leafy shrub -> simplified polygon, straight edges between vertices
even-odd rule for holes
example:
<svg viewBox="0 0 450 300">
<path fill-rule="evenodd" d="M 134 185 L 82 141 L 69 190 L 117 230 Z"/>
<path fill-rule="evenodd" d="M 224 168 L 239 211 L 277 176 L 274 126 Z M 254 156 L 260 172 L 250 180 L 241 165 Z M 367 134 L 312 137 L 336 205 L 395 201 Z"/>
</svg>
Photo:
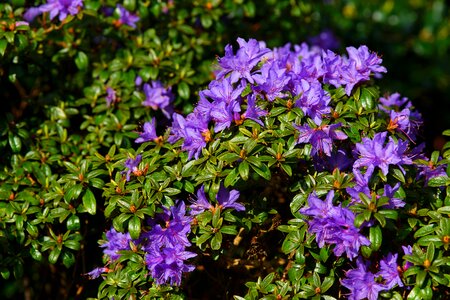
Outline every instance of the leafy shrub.
<svg viewBox="0 0 450 300">
<path fill-rule="evenodd" d="M 420 143 L 421 116 L 408 99 L 397 94 L 382 94 L 374 79 L 386 72 L 379 57 L 364 46 L 347 48 L 347 56 L 304 44 L 270 49 L 261 41 L 238 39 L 239 48 L 227 46 L 213 73 L 210 60 L 203 59 L 211 47 L 218 47 L 224 37 L 219 19 L 229 12 L 252 14 L 252 5 L 227 2 L 222 6 L 194 3 L 191 11 L 188 4 L 125 1 L 121 7 L 112 2 L 74 1 L 76 8 L 61 15 L 62 8 L 52 14 L 53 7 L 36 5 L 40 11 L 25 10 L 15 1 L 16 9 L 4 3 L 0 11 L 5 19 L 0 47 L 9 84 L 4 83 L 13 108 L 1 121 L 2 168 L 0 194 L 0 270 L 7 287 L 3 292 L 8 298 L 22 289 L 33 295 L 94 296 L 101 298 L 193 298 L 240 295 L 247 299 L 329 298 L 350 294 L 355 298 L 448 298 L 449 188 L 447 143 L 441 158 L 438 151 L 426 156 Z M 22 22 L 22 14 L 37 14 L 30 24 Z M 218 36 L 211 37 L 205 28 L 214 26 Z M 197 94 L 192 90 L 215 78 Z"/>
</svg>

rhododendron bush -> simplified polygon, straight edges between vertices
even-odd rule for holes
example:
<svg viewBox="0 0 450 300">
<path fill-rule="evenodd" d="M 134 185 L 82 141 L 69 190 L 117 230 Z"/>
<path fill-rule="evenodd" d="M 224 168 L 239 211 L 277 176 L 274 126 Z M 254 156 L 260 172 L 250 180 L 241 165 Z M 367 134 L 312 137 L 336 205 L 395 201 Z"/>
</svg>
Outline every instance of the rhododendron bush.
<svg viewBox="0 0 450 300">
<path fill-rule="evenodd" d="M 22 93 L 19 105 L 1 120 L 0 221 L 0 271 L 6 287 L 25 290 L 29 298 L 53 292 L 65 297 L 109 299 L 344 299 L 446 299 L 450 297 L 450 182 L 448 165 L 450 142 L 440 151 L 427 153 L 423 141 L 423 117 L 410 100 L 399 92 L 387 92 L 377 83 L 388 71 L 380 55 L 364 45 L 346 47 L 343 53 L 321 46 L 298 41 L 270 48 L 263 40 L 239 38 L 228 43 L 212 65 L 204 66 L 204 74 L 194 76 L 196 67 L 190 65 L 196 54 L 192 49 L 160 40 L 154 29 L 134 35 L 147 7 L 128 3 L 102 6 L 94 2 L 50 0 L 43 4 L 11 12 L 22 19 L 10 23 L 0 42 L 0 54 L 8 60 L 9 81 Z M 46 56 L 53 46 L 60 50 L 51 58 L 50 77 L 34 83 L 36 89 L 27 94 L 20 81 L 33 82 L 32 74 L 47 68 L 36 61 L 29 68 L 23 63 L 32 50 Z M 100 30 L 93 41 L 84 41 L 76 23 L 92 22 L 92 30 Z M 168 14 L 175 3 L 158 1 L 151 7 L 153 15 Z M 69 83 L 58 77 L 58 68 L 77 68 Z M 180 107 L 192 94 L 195 99 L 192 109 Z M 95 22 L 110 22 L 103 34 Z M 195 81 L 201 87 L 196 94 L 189 88 Z M 51 280 L 69 288 L 45 286 Z M 56 81 L 64 87 L 52 93 Z M 55 43 L 43 44 L 44 39 L 52 39 Z M 32 105 L 46 109 L 33 111 Z M 75 34 L 59 35 L 64 30 Z M 190 31 L 187 25 L 179 30 Z"/>
</svg>

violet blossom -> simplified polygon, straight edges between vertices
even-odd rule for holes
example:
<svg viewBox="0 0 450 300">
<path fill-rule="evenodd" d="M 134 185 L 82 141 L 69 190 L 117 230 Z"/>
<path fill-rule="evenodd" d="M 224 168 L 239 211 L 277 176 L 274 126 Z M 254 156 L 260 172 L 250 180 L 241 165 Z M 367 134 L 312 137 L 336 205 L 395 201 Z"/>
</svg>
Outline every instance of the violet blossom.
<svg viewBox="0 0 450 300">
<path fill-rule="evenodd" d="M 343 140 L 347 138 L 346 134 L 336 128 L 342 127 L 340 122 L 336 124 L 328 125 L 323 125 L 315 128 L 311 128 L 308 124 L 302 125 L 293 125 L 300 133 L 297 142 L 300 143 L 309 143 L 312 145 L 311 154 L 313 156 L 317 154 L 321 155 L 324 154 L 331 157 L 331 152 L 333 148 L 333 140 Z"/>
<path fill-rule="evenodd" d="M 364 262 L 362 258 L 358 258 L 356 263 L 357 267 L 356 269 L 352 269 L 346 272 L 346 278 L 341 280 L 341 284 L 345 287 L 350 290 L 349 299 L 354 300 L 360 300 L 364 299 L 373 300 L 378 300 L 378 293 L 386 289 L 382 285 L 376 282 L 376 276 L 369 269 L 370 265 L 366 262 Z"/>
<path fill-rule="evenodd" d="M 247 98 L 247 107 L 246 112 L 241 115 L 241 119 L 250 119 L 254 121 L 260 125 L 263 126 L 263 122 L 259 119 L 263 116 L 265 116 L 269 113 L 256 105 L 256 97 L 254 94 L 250 94 Z"/>
<path fill-rule="evenodd" d="M 193 156 L 196 160 L 200 155 L 201 151 L 211 139 L 211 134 L 208 128 L 208 124 L 209 120 L 205 118 L 202 114 L 197 111 L 194 111 L 185 118 L 180 115 L 176 113 L 173 114 L 173 123 L 172 123 L 170 135 L 168 139 L 169 143 L 173 143 L 180 139 L 183 139 L 182 149 L 188 152 L 188 159 L 191 159 Z"/>
<path fill-rule="evenodd" d="M 385 143 L 387 132 L 379 132 L 374 135 L 373 139 L 367 138 L 363 138 L 362 143 L 356 143 L 356 150 L 360 157 L 354 162 L 353 167 L 355 169 L 363 167 L 367 167 L 366 171 L 370 176 L 373 172 L 375 167 L 379 167 L 385 176 L 388 174 L 389 169 L 389 165 L 398 165 L 403 172 L 403 170 L 401 166 L 405 164 L 412 164 L 411 159 L 406 156 L 405 152 L 407 149 L 407 143 L 399 139 L 396 143 L 391 136 L 386 144 Z"/>
<path fill-rule="evenodd" d="M 98 267 L 87 273 L 84 275 L 88 276 L 89 279 L 95 279 L 99 277 L 104 273 L 106 273 L 110 270 L 106 267 Z"/>
<path fill-rule="evenodd" d="M 113 228 L 106 232 L 106 236 L 107 242 L 101 245 L 100 247 L 105 248 L 103 251 L 112 261 L 119 259 L 120 255 L 117 251 L 126 250 L 131 250 L 130 243 L 132 241 L 131 237 L 129 233 L 124 233 L 118 232 Z"/>
<path fill-rule="evenodd" d="M 110 87 L 107 87 L 106 92 L 107 92 L 106 101 L 108 107 L 109 107 L 118 100 L 117 99 L 116 91 Z"/>
<path fill-rule="evenodd" d="M 301 209 L 299 212 L 309 217 L 308 224 L 309 225 L 308 232 L 316 234 L 316 240 L 320 248 L 326 245 L 335 245 L 333 251 L 338 258 L 345 252 L 349 259 L 353 259 L 359 255 L 359 250 L 362 245 L 369 246 L 370 242 L 366 237 L 359 233 L 359 229 L 354 226 L 355 215 L 350 209 L 339 206 L 334 206 L 332 202 L 334 195 L 334 191 L 332 190 L 327 194 L 325 202 L 317 197 L 315 193 L 310 194 L 308 198 L 308 206 Z"/>
<path fill-rule="evenodd" d="M 135 140 L 135 143 L 141 143 L 151 141 L 155 141 L 159 138 L 158 137 L 156 133 L 156 122 L 154 117 L 150 122 L 145 122 L 143 126 L 143 132 L 141 132 L 139 137 Z"/>
<path fill-rule="evenodd" d="M 117 4 L 117 6 L 119 14 L 119 24 L 124 24 L 129 26 L 133 28 L 136 28 L 136 24 L 139 20 L 140 18 L 136 15 L 131 13 L 122 6 L 123 5 Z"/>
<path fill-rule="evenodd" d="M 134 159 L 130 157 L 125 161 L 124 166 L 128 169 L 121 172 L 122 174 L 126 173 L 126 181 L 129 181 L 130 179 L 131 174 L 136 172 L 138 171 L 138 167 L 141 161 L 142 161 L 142 157 L 141 155 L 137 155 L 135 159 Z"/>
<path fill-rule="evenodd" d="M 218 60 L 221 70 L 217 74 L 217 79 L 221 79 L 230 73 L 231 82 L 234 83 L 241 79 L 250 83 L 254 83 L 255 82 L 253 77 L 252 70 L 260 61 L 263 55 L 271 51 L 263 44 L 251 38 L 247 43 L 243 38 L 238 38 L 238 43 L 240 47 L 234 56 L 232 45 L 227 45 L 225 48 L 225 56 Z"/>
<path fill-rule="evenodd" d="M 324 91 L 321 85 L 317 80 L 312 82 L 307 81 L 302 79 L 299 84 L 301 92 L 300 98 L 296 101 L 295 106 L 300 107 L 304 113 L 312 119 L 316 125 L 320 125 L 324 116 L 330 114 L 331 108 L 327 105 L 330 103 L 331 99 L 328 93 Z"/>
<path fill-rule="evenodd" d="M 155 220 L 159 219 L 163 221 L 163 226 L 155 222 L 152 229 L 143 236 L 148 238 L 151 244 L 156 244 L 160 247 L 172 247 L 176 245 L 190 246 L 191 245 L 186 235 L 190 232 L 190 223 L 193 219 L 191 217 L 186 215 L 186 208 L 183 201 L 179 201 L 178 205 L 173 205 L 170 209 L 164 208 L 164 211 L 156 216 Z"/>
<path fill-rule="evenodd" d="M 245 206 L 240 203 L 235 202 L 238 200 L 240 194 L 239 191 L 235 190 L 231 190 L 231 191 L 227 190 L 222 184 L 219 189 L 218 193 L 216 197 L 218 203 L 220 208 L 222 209 L 231 208 L 229 209 L 234 209 L 237 211 L 245 211 Z"/>
<path fill-rule="evenodd" d="M 83 7 L 83 0 L 48 0 L 46 4 L 39 6 L 39 10 L 43 13 L 44 12 L 50 12 L 50 19 L 53 20 L 57 16 L 59 16 L 59 20 L 61 21 L 65 20 L 68 15 L 76 15 L 79 11 L 79 9 Z"/>
<path fill-rule="evenodd" d="M 388 291 L 397 286 L 402 287 L 403 283 L 398 273 L 397 254 L 393 254 L 389 253 L 386 257 L 380 260 L 379 265 L 379 271 L 374 274 L 371 270 L 373 269 L 370 262 L 365 262 L 362 258 L 358 258 L 355 269 L 348 270 L 346 273 L 346 278 L 341 280 L 341 284 L 345 287 L 350 290 L 349 299 L 360 300 L 364 299 L 377 300 L 380 292 L 384 291 Z"/>
<path fill-rule="evenodd" d="M 145 256 L 145 260 L 147 267 L 150 271 L 151 275 L 155 280 L 156 284 L 160 285 L 167 284 L 179 286 L 181 283 L 181 278 L 183 273 L 192 271 L 196 268 L 192 265 L 185 264 L 185 260 L 196 256 L 196 254 L 185 250 L 184 245 L 175 245 L 171 247 L 165 247 L 161 249 L 153 245 L 147 249 L 147 253 Z"/>
<path fill-rule="evenodd" d="M 174 97 L 171 91 L 171 87 L 165 88 L 160 81 L 153 81 L 149 84 L 147 83 L 143 85 L 143 90 L 146 98 L 142 105 L 150 107 L 154 110 L 160 109 L 167 118 L 170 119 L 173 110 L 171 106 L 171 102 L 173 101 Z"/>
</svg>

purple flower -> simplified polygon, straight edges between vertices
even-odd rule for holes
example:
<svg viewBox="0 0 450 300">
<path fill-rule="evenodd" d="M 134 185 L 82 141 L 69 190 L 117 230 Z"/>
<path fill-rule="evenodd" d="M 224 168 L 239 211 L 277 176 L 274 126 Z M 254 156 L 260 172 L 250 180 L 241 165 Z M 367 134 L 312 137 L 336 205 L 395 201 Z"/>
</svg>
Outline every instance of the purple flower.
<svg viewBox="0 0 450 300">
<path fill-rule="evenodd" d="M 282 91 L 286 90 L 286 86 L 291 78 L 286 75 L 286 69 L 282 68 L 279 68 L 277 64 L 266 64 L 261 68 L 262 74 L 263 75 L 254 77 L 258 84 L 258 85 L 253 87 L 253 90 L 257 93 L 261 95 L 266 99 L 271 102 L 275 100 L 275 98 L 283 98 L 288 95 Z"/>
<path fill-rule="evenodd" d="M 397 144 L 390 136 L 388 143 L 385 143 L 387 132 L 383 132 L 379 133 L 376 133 L 373 139 L 363 138 L 362 143 L 356 143 L 356 150 L 359 154 L 360 157 L 354 162 L 353 167 L 354 169 L 362 167 L 367 167 L 366 173 L 371 175 L 373 172 L 375 167 L 379 167 L 385 176 L 388 174 L 389 165 L 396 165 L 400 167 L 404 164 L 412 164 L 411 159 L 405 156 L 406 146 L 407 142 L 397 141 Z"/>
<path fill-rule="evenodd" d="M 300 98 L 296 101 L 295 105 L 301 108 L 304 113 L 308 116 L 312 118 L 316 125 L 320 125 L 322 121 L 322 117 L 330 113 L 331 109 L 328 105 L 331 100 L 330 96 L 322 88 L 321 84 L 316 80 L 312 82 L 307 81 L 302 79 L 299 84 L 301 92 Z"/>
<path fill-rule="evenodd" d="M 361 82 L 369 80 L 371 74 L 378 76 L 382 73 L 387 72 L 386 68 L 380 65 L 382 61 L 376 54 L 368 50 L 367 46 L 361 46 L 357 49 L 353 47 L 346 47 L 349 57 L 349 58 L 345 59 L 337 55 L 333 52 L 329 50 L 323 52 L 323 63 L 326 71 L 323 79 L 324 83 L 332 84 L 336 87 L 345 86 L 346 95 L 350 95 L 355 85 Z"/>
<path fill-rule="evenodd" d="M 135 159 L 131 158 L 131 157 L 126 160 L 124 164 L 127 170 L 125 170 L 121 172 L 122 174 L 126 173 L 126 181 L 129 181 L 131 173 L 134 173 L 138 171 L 138 167 L 142 159 L 142 157 L 141 155 L 137 155 Z"/>
<path fill-rule="evenodd" d="M 234 101 L 230 103 L 222 102 L 216 103 L 211 110 L 210 115 L 215 123 L 214 132 L 220 132 L 226 128 L 230 127 L 231 123 L 237 120 L 240 120 L 240 116 L 239 112 L 241 111 L 239 102 Z"/>
<path fill-rule="evenodd" d="M 410 245 L 406 245 L 408 246 L 402 246 L 403 252 L 404 250 L 404 255 L 412 255 L 412 246 Z M 409 267 L 413 266 L 413 263 L 409 262 L 410 261 L 405 261 L 404 265 L 403 266 L 403 271 L 406 271 Z"/>
<path fill-rule="evenodd" d="M 41 12 L 50 12 L 50 20 L 54 19 L 59 14 L 59 20 L 62 21 L 66 19 L 67 15 L 75 15 L 78 13 L 79 9 L 83 7 L 83 0 L 48 0 L 46 4 L 40 6 L 39 8 Z"/>
<path fill-rule="evenodd" d="M 331 156 L 315 156 L 313 161 L 315 166 L 316 170 L 321 171 L 328 170 L 326 171 L 332 172 L 336 169 L 341 171 L 345 171 L 351 167 L 353 163 L 353 160 L 349 158 L 345 151 L 341 149 L 338 149 L 331 152 Z"/>
<path fill-rule="evenodd" d="M 180 286 L 182 274 L 186 272 L 191 272 L 195 268 L 194 266 L 185 264 L 185 260 L 196 256 L 196 254 L 185 250 L 185 247 L 181 245 L 175 245 L 172 247 L 167 247 L 160 249 L 158 247 L 152 246 L 148 249 L 148 254 L 145 255 L 145 260 L 147 267 L 150 271 L 152 276 L 155 280 L 157 285 L 167 284 Z"/>
<path fill-rule="evenodd" d="M 213 208 L 213 207 L 209 202 L 206 197 L 204 190 L 204 186 L 202 185 L 197 192 L 197 200 L 193 201 L 193 202 L 190 206 L 190 215 L 195 216 L 205 211 Z"/>
<path fill-rule="evenodd" d="M 435 177 L 442 176 L 447 176 L 446 170 L 447 166 L 446 164 L 437 165 L 432 162 L 432 161 L 428 160 L 428 164 L 416 164 L 417 167 L 420 171 L 417 177 L 419 178 L 424 177 L 426 187 L 428 184 L 429 180 Z"/>
<path fill-rule="evenodd" d="M 92 270 L 92 271 L 85 274 L 90 279 L 95 279 L 99 277 L 104 273 L 106 273 L 110 270 L 106 267 L 100 267 Z"/>
<path fill-rule="evenodd" d="M 143 81 L 142 77 L 138 75 L 137 77 L 136 75 L 135 82 L 136 87 L 140 87 L 142 85 Z"/>
<path fill-rule="evenodd" d="M 131 13 L 122 6 L 123 5 L 117 4 L 117 7 L 119 11 L 119 24 L 124 24 L 129 26 L 133 28 L 136 28 L 136 22 L 138 22 L 140 18 L 136 15 Z"/>
<path fill-rule="evenodd" d="M 247 98 L 247 107 L 246 112 L 241 115 L 241 119 L 250 119 L 256 122 L 262 126 L 263 126 L 263 122 L 260 119 L 260 117 L 267 115 L 267 111 L 264 110 L 260 108 L 256 105 L 256 97 L 254 94 L 250 94 Z"/>
<path fill-rule="evenodd" d="M 107 87 L 106 92 L 107 92 L 106 101 L 108 107 L 109 107 L 118 100 L 117 99 L 116 91 L 110 87 Z"/>
<path fill-rule="evenodd" d="M 230 77 L 231 83 L 235 83 L 240 79 L 244 79 L 250 83 L 254 83 L 254 80 L 252 70 L 259 62 L 264 54 L 265 54 L 271 51 L 266 48 L 264 44 L 252 39 L 247 42 L 241 38 L 238 38 L 238 43 L 240 47 L 237 51 L 236 55 L 234 55 L 232 46 L 228 44 L 225 48 L 225 56 L 219 59 L 219 64 L 222 69 L 217 75 L 217 79 L 221 79 L 231 72 Z"/>
<path fill-rule="evenodd" d="M 130 242 L 132 241 L 131 237 L 129 233 L 122 233 L 118 232 L 113 228 L 106 232 L 106 236 L 107 242 L 101 245 L 100 247 L 105 248 L 103 252 L 110 257 L 111 261 L 117 260 L 121 256 L 116 252 L 123 250 L 130 250 Z"/>
<path fill-rule="evenodd" d="M 389 186 L 391 185 L 386 184 L 384 187 L 383 197 L 384 196 L 388 198 L 389 198 L 389 202 L 385 205 L 387 208 L 394 209 L 405 206 L 405 202 L 401 199 L 395 197 L 395 193 L 399 190 L 400 186 L 400 183 L 398 183 L 393 187 Z"/>
<path fill-rule="evenodd" d="M 389 253 L 388 256 L 380 261 L 380 271 L 376 275 L 377 277 L 380 276 L 383 278 L 384 283 L 383 285 L 384 289 L 389 290 L 393 288 L 397 285 L 402 288 L 403 284 L 398 272 L 397 254 L 393 254 Z"/>
<path fill-rule="evenodd" d="M 299 212 L 311 218 L 308 222 L 309 227 L 308 230 L 311 233 L 316 234 L 316 240 L 321 249 L 326 244 L 331 244 L 336 246 L 333 250 L 336 256 L 340 256 L 345 252 L 348 258 L 352 259 L 358 256 L 361 245 L 370 246 L 370 241 L 365 237 L 359 233 L 359 229 L 354 226 L 355 214 L 347 208 L 343 208 L 340 206 L 334 206 L 332 202 L 335 192 L 331 190 L 324 201 L 317 197 L 315 193 L 311 194 L 308 198 L 308 207 L 301 208 Z"/>
<path fill-rule="evenodd" d="M 217 200 L 221 209 L 225 209 L 227 208 L 234 209 L 237 211 L 245 211 L 245 207 L 241 204 L 236 202 L 238 199 L 240 194 L 239 191 L 235 190 L 228 191 L 222 184 L 219 189 L 218 193 L 216 197 Z"/>
<path fill-rule="evenodd" d="M 317 154 L 322 155 L 323 153 L 328 156 L 331 156 L 331 151 L 333 147 L 333 140 L 343 140 L 348 137 L 342 132 L 335 129 L 341 126 L 341 122 L 337 124 L 327 125 L 323 125 L 316 128 L 311 128 L 308 124 L 302 125 L 293 125 L 300 133 L 297 142 L 300 143 L 309 143 L 312 145 L 311 154 L 313 156 Z"/>
<path fill-rule="evenodd" d="M 369 300 L 377 300 L 379 292 L 386 289 L 380 284 L 375 281 L 376 277 L 369 269 L 370 266 L 366 263 L 360 258 L 358 258 L 357 263 L 357 269 L 352 269 L 346 272 L 346 278 L 341 280 L 341 284 L 345 287 L 351 291 L 349 299 L 356 300 L 368 299 Z"/>
<path fill-rule="evenodd" d="M 190 243 L 186 235 L 191 231 L 190 224 L 192 220 L 191 216 L 186 216 L 186 210 L 184 202 L 180 201 L 177 205 L 172 206 L 170 209 L 164 208 L 164 212 L 155 216 L 155 220 L 160 220 L 164 223 L 161 225 L 153 220 L 150 222 L 154 222 L 152 230 L 143 235 L 149 239 L 151 245 L 155 244 L 159 247 L 172 247 L 176 245 L 190 246 Z"/>
<path fill-rule="evenodd" d="M 369 76 L 371 72 L 375 74 L 386 73 L 387 71 L 385 67 L 381 66 L 382 60 L 376 53 L 369 51 L 367 46 L 363 45 L 357 49 L 353 47 L 347 47 L 346 49 L 348 53 L 349 57 L 349 61 L 354 64 L 356 69 L 360 74 L 364 75 Z"/>
<path fill-rule="evenodd" d="M 31 22 L 38 16 L 42 14 L 40 7 L 31 7 L 24 13 L 23 17 L 27 22 Z"/>
<path fill-rule="evenodd" d="M 352 269 L 346 272 L 346 278 L 341 280 L 342 285 L 351 291 L 349 299 L 361 300 L 362 299 L 377 300 L 379 292 L 389 290 L 397 286 L 402 287 L 403 283 L 398 273 L 397 254 L 393 254 L 389 253 L 387 257 L 382 259 L 379 265 L 379 271 L 375 274 L 370 271 L 372 269 L 369 262 L 364 262 L 362 258 L 358 258 L 356 263 L 357 267 L 356 269 Z"/>
<path fill-rule="evenodd" d="M 143 89 L 146 98 L 142 105 L 150 107 L 154 110 L 161 109 L 165 116 L 170 120 L 172 111 L 171 103 L 174 97 L 171 91 L 171 87 L 165 88 L 160 81 L 152 81 L 151 84 L 145 83 Z"/>
<path fill-rule="evenodd" d="M 159 138 L 158 137 L 156 133 L 156 123 L 155 118 L 151 118 L 153 119 L 149 122 L 145 122 L 143 126 L 143 130 L 144 130 L 140 135 L 135 141 L 135 143 L 141 143 L 151 141 L 155 141 Z"/>
<path fill-rule="evenodd" d="M 241 93 L 245 90 L 245 85 L 242 84 L 235 88 L 230 80 L 230 77 L 227 77 L 221 80 L 213 80 L 209 85 L 207 90 L 202 91 L 203 96 L 208 97 L 216 102 L 224 102 L 228 104 L 237 100 L 239 100 Z"/>
<path fill-rule="evenodd" d="M 202 150 L 211 139 L 211 134 L 208 128 L 208 124 L 209 120 L 205 118 L 202 114 L 197 111 L 195 111 L 184 118 L 180 115 L 176 113 L 173 114 L 173 122 L 171 128 L 171 135 L 168 139 L 169 143 L 173 143 L 180 139 L 183 139 L 182 149 L 188 152 L 188 158 L 190 159 L 193 157 L 198 158 Z"/>
<path fill-rule="evenodd" d="M 368 184 L 369 186 L 369 181 L 371 176 L 372 175 L 368 173 L 362 174 L 360 170 L 358 169 L 353 169 L 353 172 L 355 184 L 353 187 L 350 187 L 346 188 L 347 193 L 352 197 L 352 201 L 355 202 L 361 202 L 360 198 L 359 193 L 362 193 L 366 195 L 370 198 L 371 198 L 371 194 Z"/>
<path fill-rule="evenodd" d="M 164 208 L 163 212 L 156 215 L 156 217 L 148 222 L 152 226 L 151 230 L 143 234 L 143 238 L 147 240 L 147 244 L 143 247 L 146 253 L 145 258 L 148 269 L 158 285 L 166 284 L 175 285 L 180 285 L 182 273 L 192 271 L 195 267 L 184 264 L 186 260 L 197 255 L 184 249 L 191 244 L 187 237 L 190 231 L 190 223 L 192 220 L 192 216 L 186 216 L 186 208 L 183 201 L 179 201 L 177 205 L 170 207 L 170 209 Z"/>
<path fill-rule="evenodd" d="M 408 108 L 412 106 L 411 102 L 409 101 L 407 97 L 403 97 L 398 93 L 393 93 L 393 94 L 382 97 L 381 96 L 379 100 L 381 104 L 379 106 L 380 109 L 388 113 L 392 110 L 392 109 L 397 110 L 404 106 L 406 108 Z"/>
<path fill-rule="evenodd" d="M 401 111 L 397 112 L 393 110 L 390 113 L 390 120 L 387 129 L 393 131 L 397 130 L 403 133 L 408 136 L 411 140 L 415 140 L 417 134 L 422 123 L 420 114 L 415 116 L 412 113 L 407 107 Z"/>
</svg>

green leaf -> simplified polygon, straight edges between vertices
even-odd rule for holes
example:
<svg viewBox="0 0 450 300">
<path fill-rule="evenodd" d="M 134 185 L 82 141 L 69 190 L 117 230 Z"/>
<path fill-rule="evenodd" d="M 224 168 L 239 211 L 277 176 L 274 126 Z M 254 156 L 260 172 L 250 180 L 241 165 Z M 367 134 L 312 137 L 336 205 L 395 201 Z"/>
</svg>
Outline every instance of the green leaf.
<svg viewBox="0 0 450 300">
<path fill-rule="evenodd" d="M 41 261 L 42 259 L 42 253 L 37 249 L 33 247 L 31 247 L 30 250 L 30 254 L 33 259 L 37 261 Z"/>
<path fill-rule="evenodd" d="M 62 257 L 63 263 L 66 268 L 69 268 L 74 265 L 75 261 L 75 257 L 73 253 L 68 251 L 63 251 Z"/>
<path fill-rule="evenodd" d="M 6 280 L 7 278 L 8 280 L 10 276 L 10 272 L 9 269 L 2 267 L 1 266 L 0 271 L 2 278 Z"/>
<path fill-rule="evenodd" d="M 128 226 L 128 230 L 132 239 L 138 239 L 140 235 L 141 231 L 141 221 L 137 216 L 133 216 L 129 221 Z"/>
<path fill-rule="evenodd" d="M 368 88 L 362 88 L 360 98 L 361 103 L 364 109 L 369 110 L 374 108 L 375 106 L 374 101 L 374 97 L 376 97 L 376 95 L 374 91 L 372 89 Z"/>
<path fill-rule="evenodd" d="M 432 242 L 428 245 L 426 255 L 427 260 L 431 261 L 429 262 L 433 261 L 435 253 L 435 246 L 433 242 Z"/>
<path fill-rule="evenodd" d="M 378 225 L 370 227 L 369 234 L 369 239 L 371 243 L 371 245 L 370 246 L 373 251 L 378 251 L 382 243 L 382 231 L 380 226 Z"/>
<path fill-rule="evenodd" d="M 55 264 L 57 261 L 61 252 L 61 249 L 57 247 L 55 247 L 50 253 L 48 259 L 48 260 L 51 264 Z"/>
<path fill-rule="evenodd" d="M 446 214 L 450 215 L 450 206 L 444 206 L 437 209 L 437 211 L 441 214 Z"/>
<path fill-rule="evenodd" d="M 238 170 L 240 175 L 243 180 L 248 180 L 249 172 L 249 165 L 246 161 L 242 161 L 239 165 Z"/>
<path fill-rule="evenodd" d="M 213 21 L 210 15 L 208 14 L 202 14 L 200 18 L 201 23 L 204 28 L 208 28 L 212 25 Z"/>
<path fill-rule="evenodd" d="M 222 234 L 221 232 L 216 232 L 211 240 L 211 249 L 215 250 L 219 250 L 221 248 L 222 238 Z"/>
<path fill-rule="evenodd" d="M 260 167 L 257 167 L 253 165 L 250 165 L 255 172 L 262 177 L 267 180 L 270 180 L 271 176 L 271 173 L 269 168 L 263 163 Z"/>
<path fill-rule="evenodd" d="M 0 39 L 0 55 L 3 56 L 4 56 L 7 46 L 8 43 L 7 42 L 5 39 Z"/>
<path fill-rule="evenodd" d="M 79 70 L 83 70 L 87 69 L 89 63 L 89 59 L 87 55 L 84 52 L 80 51 L 76 54 L 75 63 Z"/>
<path fill-rule="evenodd" d="M 21 279 L 23 276 L 24 268 L 23 264 L 21 260 L 16 260 L 13 266 L 13 274 L 16 279 Z"/>
<path fill-rule="evenodd" d="M 414 238 L 418 239 L 417 238 L 434 233 L 435 229 L 433 224 L 432 224 L 421 227 L 418 231 L 417 229 L 416 233 L 415 231 Z"/>
<path fill-rule="evenodd" d="M 220 216 L 221 211 L 220 209 L 216 209 L 212 218 L 212 225 L 214 228 L 218 228 L 220 227 L 222 222 L 220 221 L 221 219 L 221 214 Z"/>
<path fill-rule="evenodd" d="M 212 234 L 210 233 L 205 233 L 203 234 L 199 237 L 196 239 L 196 245 L 199 246 L 205 242 L 210 238 Z"/>
<path fill-rule="evenodd" d="M 237 168 L 235 168 L 231 170 L 225 178 L 224 183 L 224 185 L 225 187 L 234 186 L 234 185 L 239 179 L 239 173 Z"/>
<path fill-rule="evenodd" d="M 224 234 L 232 235 L 236 235 L 237 233 L 236 226 L 232 225 L 225 225 L 220 228 L 220 232 L 222 232 Z"/>
<path fill-rule="evenodd" d="M 190 90 L 189 85 L 185 82 L 183 81 L 178 84 L 178 95 L 183 99 L 188 99 L 190 95 Z"/>
<path fill-rule="evenodd" d="M 432 187 L 436 187 L 445 186 L 450 184 L 450 181 L 448 176 L 438 176 L 431 178 L 428 182 L 428 186 Z"/>
<path fill-rule="evenodd" d="M 80 228 L 80 220 L 78 216 L 77 215 L 73 215 L 67 219 L 67 229 L 73 231 L 79 230 Z"/>
<path fill-rule="evenodd" d="M 88 188 L 87 188 L 82 198 L 82 201 L 83 205 L 89 214 L 94 215 L 95 215 L 96 211 L 96 200 L 94 195 L 90 189 Z"/>
<path fill-rule="evenodd" d="M 77 251 L 80 249 L 80 243 L 78 241 L 74 240 L 67 240 L 65 241 L 64 242 L 64 246 L 70 249 Z"/>
<path fill-rule="evenodd" d="M 20 152 L 22 145 L 22 143 L 20 137 L 16 136 L 12 134 L 10 134 L 9 137 L 8 142 L 9 140 L 9 144 L 13 152 L 16 153 Z"/>
</svg>

